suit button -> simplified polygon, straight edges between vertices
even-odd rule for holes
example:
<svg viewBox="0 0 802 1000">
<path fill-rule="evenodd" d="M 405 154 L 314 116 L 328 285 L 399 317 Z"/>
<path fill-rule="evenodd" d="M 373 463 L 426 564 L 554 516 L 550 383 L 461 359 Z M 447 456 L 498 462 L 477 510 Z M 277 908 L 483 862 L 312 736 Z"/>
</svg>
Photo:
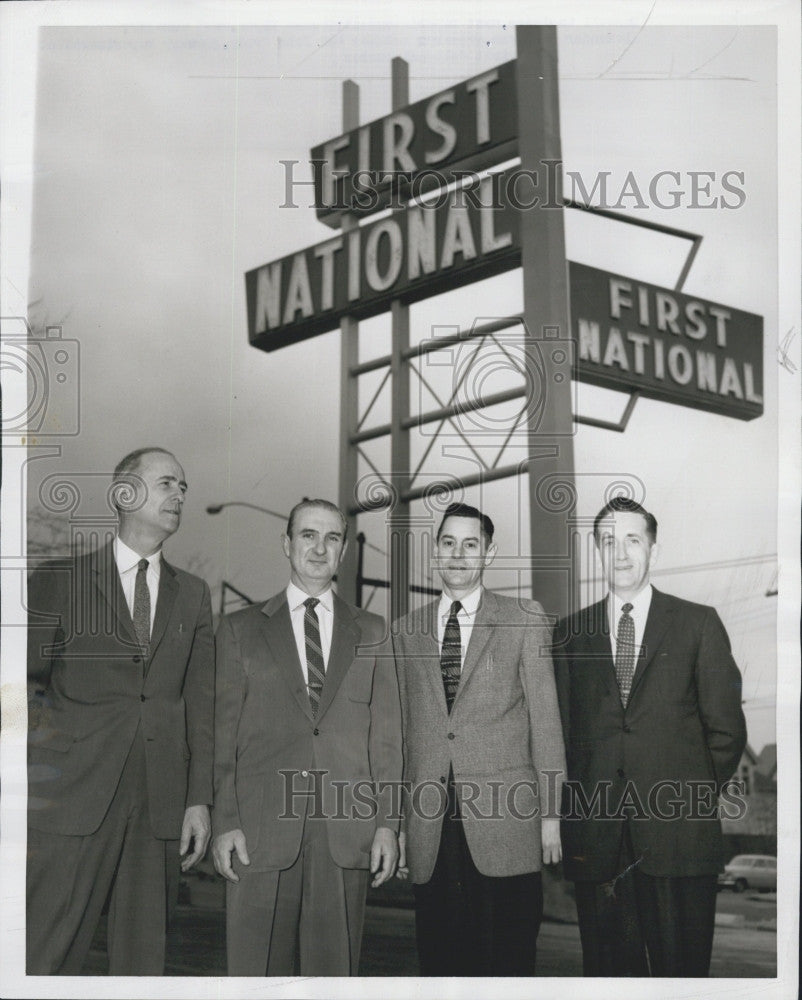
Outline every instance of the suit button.
<svg viewBox="0 0 802 1000">
<path fill-rule="evenodd" d="M 624 733 L 630 733 L 632 728 L 628 725 L 624 725 L 623 728 Z"/>
<path fill-rule="evenodd" d="M 305 778 L 308 777 L 308 771 L 304 770 L 301 772 L 301 776 Z"/>
<path fill-rule="evenodd" d="M 455 739 L 455 734 L 453 733 L 448 733 L 448 739 L 451 740 Z"/>
<path fill-rule="evenodd" d="M 617 774 L 620 778 L 624 778 L 625 777 L 625 773 L 623 768 L 618 768 L 617 770 Z"/>
<path fill-rule="evenodd" d="M 441 776 L 440 778 L 440 782 L 444 784 L 446 783 L 446 778 L 445 776 Z"/>
<path fill-rule="evenodd" d="M 141 702 L 145 702 L 147 700 L 145 695 L 140 695 L 140 700 Z"/>
<path fill-rule="evenodd" d="M 313 731 L 313 735 L 317 736 L 318 734 L 319 736 L 319 729 L 315 728 Z"/>
<path fill-rule="evenodd" d="M 133 663 L 137 664 L 142 662 L 141 661 L 141 657 L 137 656 L 133 656 Z"/>
</svg>

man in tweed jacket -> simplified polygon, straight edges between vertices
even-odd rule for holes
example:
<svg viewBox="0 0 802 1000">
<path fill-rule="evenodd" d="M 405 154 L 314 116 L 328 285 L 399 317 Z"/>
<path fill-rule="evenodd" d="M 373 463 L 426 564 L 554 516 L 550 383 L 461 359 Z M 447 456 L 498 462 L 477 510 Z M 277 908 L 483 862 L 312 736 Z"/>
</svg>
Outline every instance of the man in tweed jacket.
<svg viewBox="0 0 802 1000">
<path fill-rule="evenodd" d="M 392 637 L 401 694 L 405 756 L 405 791 L 401 877 L 408 872 L 415 890 L 417 942 L 422 976 L 533 975 L 536 941 L 542 914 L 541 866 L 561 860 L 558 808 L 564 765 L 564 751 L 550 651 L 550 632 L 543 610 L 537 602 L 501 596 L 482 588 L 482 574 L 496 554 L 492 520 L 474 507 L 453 503 L 446 511 L 436 537 L 435 562 L 443 581 L 443 596 L 395 623 Z"/>
</svg>

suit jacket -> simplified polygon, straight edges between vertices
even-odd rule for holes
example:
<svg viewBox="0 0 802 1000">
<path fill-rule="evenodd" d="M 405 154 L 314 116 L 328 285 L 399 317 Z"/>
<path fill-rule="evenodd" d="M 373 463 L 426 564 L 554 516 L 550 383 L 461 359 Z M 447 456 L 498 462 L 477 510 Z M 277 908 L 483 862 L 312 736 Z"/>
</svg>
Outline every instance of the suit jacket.
<svg viewBox="0 0 802 1000">
<path fill-rule="evenodd" d="M 557 816 L 565 761 L 550 650 L 550 631 L 543 610 L 537 602 L 506 597 L 483 590 L 451 713 L 447 711 L 441 670 L 436 617 L 438 600 L 412 613 L 395 625 L 392 636 L 401 693 L 404 735 L 405 781 L 410 783 L 403 814 L 411 881 L 424 884 L 431 878 L 439 847 L 443 818 L 443 790 L 452 766 L 458 795 L 463 806 L 463 827 L 474 864 L 484 875 L 505 876 L 537 871 L 542 867 L 541 814 Z"/>
<path fill-rule="evenodd" d="M 330 855 L 343 868 L 369 868 L 369 853 L 377 825 L 398 829 L 398 806 L 393 817 L 393 790 L 375 794 L 379 782 L 400 782 L 402 763 L 398 690 L 392 656 L 381 654 L 385 628 L 381 617 L 348 605 L 334 594 L 334 616 L 331 648 L 317 716 L 313 717 L 284 590 L 262 606 L 250 607 L 223 618 L 217 632 L 218 669 L 217 673 L 214 835 L 240 828 L 245 835 L 252 871 L 281 870 L 293 864 L 300 850 L 307 804 L 312 815 L 317 788 L 317 814 L 326 814 Z"/>
<path fill-rule="evenodd" d="M 622 823 L 627 819 L 641 871 L 656 876 L 690 876 L 714 873 L 720 869 L 722 845 L 716 795 L 736 770 L 747 737 L 741 704 L 741 677 L 730 651 L 728 636 L 715 610 L 654 590 L 627 708 L 621 704 L 609 637 L 607 598 L 560 623 L 555 638 L 555 669 L 567 750 L 569 784 L 566 788 L 562 829 L 565 874 L 573 880 L 603 882 L 615 876 Z M 579 787 L 590 809 L 576 796 Z M 598 807 L 592 805 L 595 793 L 601 794 Z"/>
<path fill-rule="evenodd" d="M 214 656 L 209 589 L 203 581 L 162 561 L 149 657 L 143 659 L 123 591 L 111 544 L 87 555 L 47 565 L 32 574 L 28 587 L 29 627 L 28 639 L 29 717 L 29 824 L 36 829 L 62 834 L 89 835 L 98 828 L 113 797 L 137 730 L 141 729 L 145 747 L 149 811 L 154 835 L 165 840 L 179 838 L 186 806 L 212 802 Z"/>
</svg>

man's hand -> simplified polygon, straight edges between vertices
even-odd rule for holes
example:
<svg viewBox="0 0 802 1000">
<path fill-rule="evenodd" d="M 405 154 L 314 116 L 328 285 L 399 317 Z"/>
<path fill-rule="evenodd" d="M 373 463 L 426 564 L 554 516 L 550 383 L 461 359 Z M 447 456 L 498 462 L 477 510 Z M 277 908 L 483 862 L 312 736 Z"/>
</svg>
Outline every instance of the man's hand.
<svg viewBox="0 0 802 1000">
<path fill-rule="evenodd" d="M 239 877 L 234 871 L 231 864 L 232 852 L 236 851 L 237 857 L 241 864 L 246 866 L 250 865 L 250 860 L 247 852 L 245 835 L 241 829 L 235 829 L 219 835 L 214 840 L 212 850 L 214 865 L 217 872 L 229 881 L 235 883 L 239 882 Z"/>
<path fill-rule="evenodd" d="M 370 871 L 374 876 L 371 885 L 374 889 L 392 877 L 396 869 L 399 853 L 396 835 L 390 828 L 380 827 L 375 832 L 370 854 Z"/>
<path fill-rule="evenodd" d="M 401 831 L 398 836 L 398 842 L 399 852 L 398 865 L 396 873 L 396 877 L 402 880 L 407 880 L 409 872 L 406 861 L 406 835 L 404 831 Z"/>
<path fill-rule="evenodd" d="M 556 818 L 543 818 L 541 822 L 541 833 L 543 857 L 543 863 L 547 865 L 551 864 L 555 864 L 562 860 L 562 853 L 560 835 L 560 821 Z"/>
<path fill-rule="evenodd" d="M 211 826 L 209 809 L 207 805 L 197 805 L 187 807 L 183 820 L 179 851 L 182 857 L 186 854 L 192 843 L 193 851 L 181 861 L 181 871 L 186 872 L 202 859 L 206 852 L 211 834 Z"/>
</svg>

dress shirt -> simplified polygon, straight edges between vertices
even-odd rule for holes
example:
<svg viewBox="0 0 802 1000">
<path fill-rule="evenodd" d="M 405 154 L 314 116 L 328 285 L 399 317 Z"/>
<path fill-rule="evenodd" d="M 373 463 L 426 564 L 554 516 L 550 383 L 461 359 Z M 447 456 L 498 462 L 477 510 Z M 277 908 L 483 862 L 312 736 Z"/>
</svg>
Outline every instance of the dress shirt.
<svg viewBox="0 0 802 1000">
<path fill-rule="evenodd" d="M 481 599 L 482 589 L 481 585 L 465 597 L 459 599 L 462 606 L 457 616 L 460 628 L 461 651 L 460 668 L 464 665 L 465 656 L 470 640 L 477 610 Z M 439 602 L 437 618 L 438 640 L 438 648 L 442 650 L 445 629 L 454 599 L 450 598 L 443 591 Z"/>
<path fill-rule="evenodd" d="M 135 584 L 140 560 L 145 557 L 149 563 L 146 575 L 146 581 L 150 597 L 150 632 L 153 632 L 159 585 L 161 565 L 161 550 L 144 557 L 134 551 L 116 535 L 114 542 L 114 555 L 127 605 L 133 619 L 134 612 Z"/>
<path fill-rule="evenodd" d="M 305 680 L 308 687 L 308 669 L 306 657 L 306 642 L 304 620 L 306 609 L 304 601 L 311 597 L 290 581 L 286 591 L 288 605 L 298 654 Z M 323 593 L 316 596 L 319 603 L 314 607 L 318 620 L 324 664 L 328 667 L 333 628 L 333 593 L 331 587 Z"/>
<path fill-rule="evenodd" d="M 649 583 L 634 599 L 623 600 L 613 592 L 610 592 L 608 599 L 608 613 L 610 624 L 610 635 L 613 659 L 615 661 L 617 645 L 617 633 L 623 605 L 627 603 L 633 604 L 630 613 L 633 620 L 635 636 L 636 670 L 639 655 L 641 656 L 644 631 L 652 597 L 652 587 Z"/>
</svg>

